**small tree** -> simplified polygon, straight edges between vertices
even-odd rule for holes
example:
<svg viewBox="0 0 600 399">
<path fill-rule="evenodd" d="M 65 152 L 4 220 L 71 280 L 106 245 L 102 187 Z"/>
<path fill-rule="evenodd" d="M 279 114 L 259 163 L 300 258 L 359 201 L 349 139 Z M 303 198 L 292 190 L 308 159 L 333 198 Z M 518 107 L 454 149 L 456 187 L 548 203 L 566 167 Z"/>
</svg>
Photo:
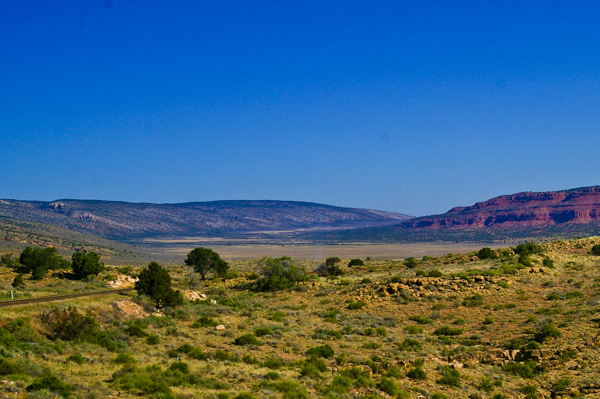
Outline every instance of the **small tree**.
<svg viewBox="0 0 600 399">
<path fill-rule="evenodd" d="M 12 287 L 16 288 L 20 288 L 25 287 L 25 283 L 23 277 L 23 275 L 19 273 L 14 279 L 12 283 Z"/>
<path fill-rule="evenodd" d="M 488 247 L 483 247 L 485 248 L 481 248 L 478 252 L 478 258 L 481 259 L 496 259 L 497 257 L 495 251 Z"/>
<path fill-rule="evenodd" d="M 293 288 L 299 281 L 306 281 L 308 277 L 305 269 L 294 265 L 290 257 L 275 258 L 267 257 L 263 257 L 259 262 L 260 273 L 263 277 L 254 284 L 254 289 L 258 291 L 275 291 Z"/>
<path fill-rule="evenodd" d="M 337 276 L 345 274 L 337 264 L 341 262 L 341 259 L 338 257 L 330 257 L 326 259 L 324 267 L 322 266 L 319 274 L 326 276 Z"/>
<path fill-rule="evenodd" d="M 591 254 L 596 256 L 600 256 L 600 244 L 595 244 L 591 249 Z"/>
<path fill-rule="evenodd" d="M 161 308 L 165 306 L 175 306 L 183 304 L 183 297 L 181 292 L 174 290 L 171 286 L 171 278 L 168 271 L 155 262 L 151 262 L 147 268 L 143 269 L 140 273 L 138 281 L 135 284 L 135 288 L 139 295 L 143 294 L 149 296 L 155 303 L 157 308 Z"/>
<path fill-rule="evenodd" d="M 217 253 L 208 248 L 198 247 L 193 250 L 187 255 L 187 259 L 185 261 L 186 265 L 194 267 L 195 272 L 200 274 L 202 280 L 206 280 L 206 273 L 211 272 L 220 277 L 225 277 L 229 269 L 228 263 L 221 259 Z"/>
<path fill-rule="evenodd" d="M 364 266 L 364 261 L 363 261 L 360 259 L 351 259 L 348 264 L 348 267 L 359 266 Z"/>
<path fill-rule="evenodd" d="M 417 267 L 417 265 L 418 265 L 416 260 L 414 257 L 410 257 L 405 259 L 404 264 L 407 268 L 413 269 Z"/>
<path fill-rule="evenodd" d="M 57 250 L 53 247 L 41 248 L 26 247 L 22 252 L 19 259 L 21 266 L 19 272 L 30 272 L 34 280 L 41 280 L 46 274 L 48 270 L 54 270 L 68 268 L 70 263 L 57 254 Z"/>
<path fill-rule="evenodd" d="M 100 257 L 96 252 L 91 252 L 87 254 L 82 252 L 77 252 L 72 254 L 72 268 L 74 273 L 78 279 L 82 279 L 90 275 L 98 275 L 105 268 L 104 263 L 100 262 Z"/>
</svg>

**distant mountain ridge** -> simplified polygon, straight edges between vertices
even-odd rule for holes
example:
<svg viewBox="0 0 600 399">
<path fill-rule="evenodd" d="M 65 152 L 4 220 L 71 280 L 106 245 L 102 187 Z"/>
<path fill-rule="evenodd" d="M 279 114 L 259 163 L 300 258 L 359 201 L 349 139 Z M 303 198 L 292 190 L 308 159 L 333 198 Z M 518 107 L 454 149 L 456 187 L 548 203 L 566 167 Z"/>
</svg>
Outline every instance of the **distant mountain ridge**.
<svg viewBox="0 0 600 399">
<path fill-rule="evenodd" d="M 133 238 L 156 237 L 174 237 L 220 235 L 237 232 L 251 232 L 308 229 L 351 228 L 388 225 L 410 219 L 407 215 L 382 211 L 340 207 L 306 202 L 286 201 L 233 200 L 227 201 L 195 202 L 176 204 L 135 203 L 97 200 L 77 200 L 66 199 L 48 202 L 36 201 L 0 200 L 0 215 L 21 220 L 46 224 L 110 239 L 125 240 Z"/>
<path fill-rule="evenodd" d="M 395 225 L 361 229 L 343 232 L 323 233 L 320 239 L 329 239 L 333 241 L 407 242 L 424 241 L 494 241 L 518 238 L 540 238 L 589 236 L 600 234 L 600 186 L 592 186 L 559 191 L 539 192 L 525 192 L 509 195 L 503 195 L 465 207 L 456 207 L 443 214 L 413 218 Z"/>
</svg>

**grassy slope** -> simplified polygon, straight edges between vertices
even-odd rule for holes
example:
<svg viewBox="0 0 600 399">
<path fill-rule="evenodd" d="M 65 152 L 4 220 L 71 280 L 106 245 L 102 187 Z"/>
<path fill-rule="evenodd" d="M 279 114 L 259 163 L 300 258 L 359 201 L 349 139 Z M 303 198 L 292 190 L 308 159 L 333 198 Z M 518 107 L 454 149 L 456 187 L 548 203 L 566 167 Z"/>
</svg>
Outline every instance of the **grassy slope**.
<svg viewBox="0 0 600 399">
<path fill-rule="evenodd" d="M 129 245 L 105 239 L 88 234 L 73 231 L 49 225 L 0 216 L 0 252 L 7 252 L 20 253 L 25 246 L 54 246 L 63 254 L 69 255 L 76 250 L 91 251 L 97 252 L 106 260 L 114 263 L 133 262 L 137 259 L 141 259 L 145 262 L 148 258 L 143 252 Z"/>
<path fill-rule="evenodd" d="M 472 253 L 421 260 L 417 269 L 407 269 L 399 261 L 374 260 L 338 279 L 320 278 L 300 286 L 299 291 L 262 294 L 246 291 L 249 280 L 243 277 L 256 269 L 255 261 L 234 261 L 231 266 L 242 274 L 240 278 L 227 281 L 209 281 L 198 288 L 219 303 L 189 303 L 160 321 L 149 322 L 146 331 L 159 337 L 160 343 L 151 346 L 144 338 L 130 337 L 122 331 L 130 317 L 116 312 L 112 304 L 128 297 L 120 296 L 74 301 L 68 304 L 93 311 L 106 328 L 128 343 L 124 351 L 136 358 L 138 369 L 155 363 L 164 370 L 177 360 L 186 362 L 196 379 L 193 385 L 174 386 L 170 389 L 181 397 L 233 397 L 242 390 L 259 397 L 287 398 L 285 385 L 267 379 L 268 373 L 276 372 L 296 392 L 305 391 L 309 397 L 323 397 L 328 388 L 336 387 L 334 377 L 343 369 L 355 366 L 365 370 L 368 377 L 362 382 L 352 380 L 346 397 L 365 397 L 370 393 L 382 396 L 380 383 L 386 373 L 405 390 L 410 398 L 439 391 L 454 398 L 505 396 L 520 397 L 519 389 L 526 385 L 534 386 L 541 398 L 566 393 L 574 397 L 595 397 L 600 391 L 600 356 L 597 351 L 599 337 L 597 313 L 600 303 L 599 257 L 588 255 L 590 249 L 600 238 L 546 244 L 546 253 L 532 257 L 534 266 L 516 270 L 517 257 L 507 251 L 503 259 L 478 261 Z M 28 356 L 36 366 L 28 369 L 29 376 L 39 373 L 39 367 L 49 367 L 65 381 L 76 385 L 77 397 L 103 397 L 121 391 L 119 397 L 137 398 L 136 390 L 126 390 L 109 381 L 123 366 L 110 362 L 116 355 L 96 345 L 76 342 L 65 345 L 62 354 L 47 348 L 43 356 L 33 350 L 1 349 L 6 357 L 22 364 Z M 308 348 L 329 343 L 341 360 L 326 359 L 327 370 L 312 376 L 300 376 Z M 523 338 L 520 347 L 538 331 L 544 320 L 552 321 L 561 335 L 542 343 L 541 350 L 509 352 L 509 342 Z M 538 370 L 530 379 L 503 370 L 513 356 L 527 356 L 538 359 Z M 39 307 L 3 309 L 0 326 L 19 316 L 29 316 L 35 329 L 43 333 Z M 262 326 L 268 327 L 272 333 L 260 338 L 261 346 L 236 346 L 233 339 Z M 455 279 L 451 274 L 469 271 L 474 275 L 485 274 L 479 271 L 497 268 L 503 265 L 516 273 L 486 278 Z M 76 283 L 51 278 L 38 283 L 27 281 L 26 293 L 43 287 L 47 292 Z M 453 364 L 460 375 L 460 387 L 441 384 L 439 368 Z M 196 360 L 173 350 L 185 343 L 200 348 L 209 356 L 209 360 Z M 227 327 L 219 332 L 213 327 L 191 328 L 191 323 L 203 314 Z M 463 330 L 460 335 L 449 340 L 438 338 L 433 332 L 444 325 Z M 406 375 L 421 358 L 427 380 L 412 380 Z M 0 383 L 5 397 L 15 397 L 29 383 L 17 380 L 14 395 L 8 391 L 9 383 Z M 435 267 L 445 274 L 440 278 L 416 277 L 416 270 L 430 271 Z M 5 270 L 0 275 L 0 285 L 7 290 L 14 274 Z M 65 360 L 72 354 L 80 354 L 89 359 L 82 366 Z M 263 363 L 273 357 L 281 359 L 284 365 L 274 371 Z M 187 270 L 174 268 L 172 273 L 176 281 L 185 281 Z M 406 339 L 414 339 L 422 347 L 411 350 L 401 346 Z M 554 260 L 554 268 L 542 267 L 540 262 L 545 255 Z M 365 301 L 363 309 L 348 309 L 348 301 Z M 298 261 L 309 270 L 317 268 L 319 261 Z M 475 294 L 482 295 L 481 303 L 462 302 Z M 248 364 L 240 360 L 245 356 L 257 359 L 260 364 Z M 411 320 L 413 316 L 427 317 L 427 325 Z M 42 348 L 51 343 L 45 338 L 39 338 Z M 235 357 L 224 361 L 225 351 Z M 562 378 L 566 391 L 558 391 Z"/>
</svg>

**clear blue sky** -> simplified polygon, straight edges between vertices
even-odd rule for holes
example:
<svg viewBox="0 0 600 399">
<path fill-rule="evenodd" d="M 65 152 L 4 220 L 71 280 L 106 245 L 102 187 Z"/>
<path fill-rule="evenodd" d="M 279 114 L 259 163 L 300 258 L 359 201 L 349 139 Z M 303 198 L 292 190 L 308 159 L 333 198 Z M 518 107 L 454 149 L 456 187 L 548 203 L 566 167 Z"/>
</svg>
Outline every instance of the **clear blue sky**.
<svg viewBox="0 0 600 399">
<path fill-rule="evenodd" d="M 180 202 L 228 199 L 274 199 L 311 201 L 336 205 L 382 209 L 416 215 L 439 213 L 498 195 L 526 191 L 545 191 L 600 184 L 600 2 L 593 1 L 299 1 L 3 0 L 0 9 L 0 198 L 51 200 L 61 198 L 100 199 L 139 202 Z"/>
</svg>

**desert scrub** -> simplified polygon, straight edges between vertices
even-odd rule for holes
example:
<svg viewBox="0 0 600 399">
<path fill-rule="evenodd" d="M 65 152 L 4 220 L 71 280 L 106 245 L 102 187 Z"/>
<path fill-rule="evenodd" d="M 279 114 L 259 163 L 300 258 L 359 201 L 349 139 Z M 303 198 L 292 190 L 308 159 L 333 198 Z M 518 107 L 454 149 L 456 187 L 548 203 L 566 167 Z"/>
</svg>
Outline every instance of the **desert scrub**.
<svg viewBox="0 0 600 399">
<path fill-rule="evenodd" d="M 413 351 L 418 351 L 422 349 L 422 344 L 418 341 L 415 339 L 409 338 L 405 338 L 404 340 L 398 347 L 399 350 L 412 352 Z"/>
<path fill-rule="evenodd" d="M 423 333 L 423 328 L 418 326 L 412 325 L 408 325 L 403 328 L 403 330 L 409 334 L 419 334 Z"/>
<path fill-rule="evenodd" d="M 361 309 L 365 306 L 366 306 L 366 303 L 362 301 L 353 302 L 355 301 L 349 303 L 347 308 L 352 310 L 356 310 Z"/>
<path fill-rule="evenodd" d="M 60 395 L 65 398 L 68 398 L 72 396 L 72 386 L 64 382 L 54 375 L 49 373 L 48 373 L 36 378 L 28 387 L 27 385 L 26 391 L 30 392 L 39 391 L 46 391 L 53 392 Z"/>
<path fill-rule="evenodd" d="M 433 323 L 433 320 L 431 318 L 423 316 L 418 315 L 414 315 L 409 317 L 409 320 L 414 321 L 419 324 L 423 325 L 425 324 L 429 324 Z"/>
<path fill-rule="evenodd" d="M 334 354 L 334 350 L 332 348 L 329 344 L 325 344 L 325 345 L 318 346 L 308 349 L 306 352 L 307 355 L 313 357 L 329 359 L 333 358 Z"/>
<path fill-rule="evenodd" d="M 273 333 L 273 331 L 267 327 L 263 326 L 256 328 L 254 332 L 257 337 L 262 337 L 268 335 L 272 335 Z"/>
<path fill-rule="evenodd" d="M 535 377 L 535 375 L 539 373 L 539 369 L 538 364 L 534 361 L 528 360 L 524 362 L 509 362 L 503 366 L 503 370 L 508 373 L 514 374 L 526 379 L 530 379 Z"/>
<path fill-rule="evenodd" d="M 435 335 L 440 336 L 446 336 L 448 337 L 461 335 L 464 331 L 462 329 L 454 328 L 447 326 L 444 326 L 437 328 L 434 332 Z"/>
<path fill-rule="evenodd" d="M 534 334 L 533 339 L 538 342 L 542 343 L 550 339 L 559 337 L 563 334 L 556 328 L 551 320 L 542 320 L 536 325 Z"/>
<path fill-rule="evenodd" d="M 234 342 L 235 345 L 244 346 L 250 345 L 259 346 L 263 343 L 259 341 L 254 334 L 245 334 L 235 339 Z"/>
<path fill-rule="evenodd" d="M 461 387 L 461 375 L 458 371 L 447 366 L 443 366 L 438 368 L 442 376 L 436 381 L 437 383 L 451 387 Z"/>
<path fill-rule="evenodd" d="M 407 372 L 407 377 L 414 380 L 426 380 L 427 378 L 426 372 L 420 367 L 415 367 L 411 369 Z"/>
<path fill-rule="evenodd" d="M 195 321 L 190 327 L 193 328 L 216 327 L 219 323 L 212 318 L 208 316 L 202 316 Z"/>
<path fill-rule="evenodd" d="M 467 297 L 462 301 L 462 305 L 466 307 L 474 307 L 481 306 L 483 303 L 483 298 L 481 294 L 476 293 L 471 296 Z"/>
<path fill-rule="evenodd" d="M 308 376 L 314 378 L 321 378 L 321 373 L 328 370 L 326 363 L 322 359 L 311 357 L 303 362 L 301 372 L 300 371 L 301 376 Z"/>
<path fill-rule="evenodd" d="M 334 330 L 329 330 L 317 329 L 311 336 L 312 339 L 330 340 L 335 339 L 341 339 L 343 335 L 339 332 Z"/>
</svg>

